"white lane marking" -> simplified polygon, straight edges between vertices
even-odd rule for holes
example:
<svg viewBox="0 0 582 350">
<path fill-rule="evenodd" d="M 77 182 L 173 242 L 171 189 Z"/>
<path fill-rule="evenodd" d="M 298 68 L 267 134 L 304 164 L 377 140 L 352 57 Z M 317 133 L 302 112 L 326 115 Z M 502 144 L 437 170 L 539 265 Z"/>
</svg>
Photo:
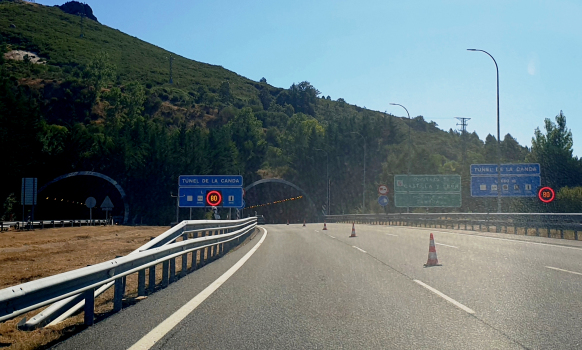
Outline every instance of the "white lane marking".
<svg viewBox="0 0 582 350">
<path fill-rule="evenodd" d="M 352 247 L 361 251 L 361 252 L 366 253 L 366 251 L 356 246 L 352 246 Z"/>
<path fill-rule="evenodd" d="M 532 244 L 539 245 L 543 245 L 552 247 L 563 248 L 569 249 L 582 250 L 582 247 L 575 247 L 569 246 L 559 245 L 548 243 L 538 242 L 534 242 L 522 240 L 512 239 L 501 238 L 485 236 L 477 234 L 466 234 L 453 232 L 434 230 L 432 230 L 436 232 L 450 234 L 467 236 L 484 238 L 489 239 L 506 241 L 513 242 Z"/>
<path fill-rule="evenodd" d="M 566 270 L 554 267 L 548 266 L 544 266 L 547 268 L 559 271 L 571 273 L 571 274 L 582 275 L 582 273 Z"/>
<path fill-rule="evenodd" d="M 385 233 L 383 234 L 396 237 L 397 237 L 399 236 L 395 234 Z"/>
<path fill-rule="evenodd" d="M 334 239 L 336 239 L 336 237 L 329 235 L 328 236 Z"/>
<path fill-rule="evenodd" d="M 440 243 L 436 243 L 434 244 L 439 245 L 449 247 L 458 249 L 460 247 L 444 244 Z"/>
<path fill-rule="evenodd" d="M 318 230 L 314 230 L 314 231 L 319 233 L 319 231 Z"/>
<path fill-rule="evenodd" d="M 415 282 L 422 286 L 441 297 L 469 314 L 473 314 L 476 312 L 475 311 L 469 308 L 453 299 L 439 291 L 428 285 L 419 280 L 414 280 L 414 282 Z"/>
<path fill-rule="evenodd" d="M 127 350 L 147 350 L 152 347 L 194 310 L 206 299 L 232 276 L 256 251 L 260 247 L 267 235 L 267 230 L 262 228 L 265 232 L 259 242 L 244 256 L 233 266 L 221 276 L 173 314 L 157 326 Z"/>
</svg>

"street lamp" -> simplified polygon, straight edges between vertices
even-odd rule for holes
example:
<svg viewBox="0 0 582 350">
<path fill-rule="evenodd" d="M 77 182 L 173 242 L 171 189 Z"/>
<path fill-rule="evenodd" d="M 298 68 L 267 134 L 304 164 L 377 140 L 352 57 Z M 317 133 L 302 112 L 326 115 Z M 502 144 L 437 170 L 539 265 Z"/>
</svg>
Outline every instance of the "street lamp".
<svg viewBox="0 0 582 350">
<path fill-rule="evenodd" d="M 326 153 L 326 177 L 327 197 L 327 205 L 326 212 L 328 216 L 330 213 L 330 202 L 329 185 L 329 181 L 328 162 L 329 158 L 328 156 L 328 152 L 322 149 L 315 148 L 315 150 L 322 151 Z"/>
<path fill-rule="evenodd" d="M 498 175 L 497 188 L 497 195 L 498 213 L 501 213 L 501 180 L 500 176 L 501 170 L 500 163 L 501 159 L 500 144 L 500 130 L 499 107 L 499 75 L 498 66 L 495 60 L 492 55 L 487 52 L 483 50 L 477 49 L 466 49 L 469 51 L 477 51 L 482 52 L 488 55 L 494 62 L 496 68 L 497 78 L 497 171 Z"/>
<path fill-rule="evenodd" d="M 401 107 L 404 108 L 407 113 L 409 121 L 408 125 L 409 129 L 409 133 L 408 152 L 408 161 L 407 180 L 407 184 L 408 182 L 407 189 L 407 213 L 409 213 L 409 192 L 408 188 L 410 184 L 409 175 L 410 177 L 410 172 L 411 152 L 411 119 L 408 111 L 403 105 L 395 103 L 390 103 L 390 105 L 396 105 Z"/>
<path fill-rule="evenodd" d="M 365 213 L 365 187 L 366 181 L 365 183 L 366 177 L 366 138 L 361 134 L 357 132 L 351 132 L 349 133 L 356 134 L 362 137 L 364 141 L 364 163 L 363 182 L 363 213 Z"/>
</svg>

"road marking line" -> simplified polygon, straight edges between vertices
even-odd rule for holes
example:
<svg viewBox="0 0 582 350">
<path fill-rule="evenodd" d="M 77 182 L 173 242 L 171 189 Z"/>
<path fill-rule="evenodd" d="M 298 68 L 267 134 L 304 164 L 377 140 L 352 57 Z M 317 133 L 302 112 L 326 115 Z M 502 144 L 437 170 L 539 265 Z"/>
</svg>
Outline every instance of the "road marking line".
<svg viewBox="0 0 582 350">
<path fill-rule="evenodd" d="M 435 243 L 436 245 L 440 245 L 449 247 L 458 249 L 460 247 L 445 244 L 439 243 Z"/>
<path fill-rule="evenodd" d="M 544 266 L 547 268 L 559 271 L 571 273 L 571 274 L 582 275 L 582 273 L 566 270 L 554 267 L 548 266 Z"/>
<path fill-rule="evenodd" d="M 334 239 L 336 239 L 336 237 L 329 235 L 328 236 Z"/>
<path fill-rule="evenodd" d="M 206 299 L 232 276 L 256 251 L 260 247 L 267 235 L 267 230 L 262 228 L 265 232 L 259 242 L 244 256 L 233 266 L 221 276 L 173 314 L 157 326 L 127 350 L 147 350 L 154 346 L 160 340 L 193 311 Z"/>
<path fill-rule="evenodd" d="M 319 231 L 318 230 L 314 230 L 314 231 L 319 233 Z"/>
<path fill-rule="evenodd" d="M 414 283 L 415 282 L 429 290 L 438 295 L 449 302 L 453 304 L 464 311 L 470 314 L 474 314 L 476 312 L 475 311 L 469 308 L 453 299 L 439 291 L 428 285 L 419 280 L 414 280 Z"/>
<path fill-rule="evenodd" d="M 352 247 L 361 251 L 361 252 L 366 253 L 366 251 L 356 246 L 352 246 Z"/>
<path fill-rule="evenodd" d="M 398 235 L 394 234 L 387 233 L 383 233 L 386 235 L 398 237 Z"/>
</svg>

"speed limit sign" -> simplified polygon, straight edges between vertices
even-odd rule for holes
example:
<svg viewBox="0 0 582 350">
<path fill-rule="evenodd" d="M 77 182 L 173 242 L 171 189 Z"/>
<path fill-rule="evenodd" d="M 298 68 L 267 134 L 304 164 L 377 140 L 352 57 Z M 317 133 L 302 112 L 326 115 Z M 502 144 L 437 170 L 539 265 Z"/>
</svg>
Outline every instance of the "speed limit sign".
<svg viewBox="0 0 582 350">
<path fill-rule="evenodd" d="M 385 185 L 380 185 L 378 188 L 378 193 L 381 195 L 386 195 L 388 192 L 388 187 Z"/>
</svg>

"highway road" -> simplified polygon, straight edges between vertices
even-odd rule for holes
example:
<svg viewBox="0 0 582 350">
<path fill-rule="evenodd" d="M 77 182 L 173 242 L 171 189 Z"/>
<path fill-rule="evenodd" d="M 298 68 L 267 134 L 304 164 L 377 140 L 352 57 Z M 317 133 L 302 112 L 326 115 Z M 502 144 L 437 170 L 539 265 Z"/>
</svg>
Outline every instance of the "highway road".
<svg viewBox="0 0 582 350">
<path fill-rule="evenodd" d="M 350 238 L 351 224 L 329 224 L 324 232 L 320 224 L 309 224 L 305 228 L 300 225 L 267 225 L 247 244 L 134 305 L 57 345 L 56 349 L 376 349 L 582 349 L 582 242 L 467 231 L 390 226 L 356 225 L 357 238 Z M 430 232 L 434 234 L 440 266 L 426 268 Z"/>
</svg>

